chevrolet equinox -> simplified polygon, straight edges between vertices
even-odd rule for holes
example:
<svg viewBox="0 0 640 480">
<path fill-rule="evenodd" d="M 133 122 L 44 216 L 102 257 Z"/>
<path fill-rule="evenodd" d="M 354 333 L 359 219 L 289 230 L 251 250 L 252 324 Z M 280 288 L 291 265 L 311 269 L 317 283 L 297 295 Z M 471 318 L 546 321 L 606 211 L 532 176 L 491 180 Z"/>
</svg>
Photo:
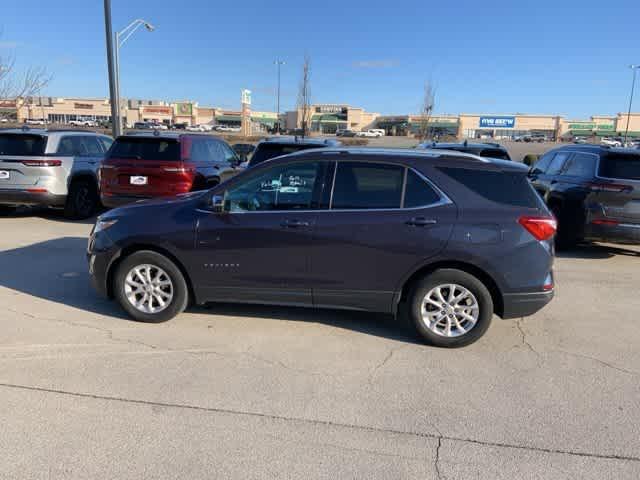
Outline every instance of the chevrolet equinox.
<svg viewBox="0 0 640 480">
<path fill-rule="evenodd" d="M 444 150 L 414 151 L 330 148 L 300 152 L 266 161 L 209 190 L 137 203 L 107 212 L 98 219 L 89 239 L 88 258 L 92 281 L 99 292 L 117 300 L 133 319 L 148 322 L 165 322 L 182 312 L 190 302 L 201 304 L 218 301 L 322 307 L 382 312 L 408 318 L 425 341 L 435 346 L 456 347 L 472 343 L 486 332 L 494 314 L 506 319 L 534 314 L 551 300 L 554 291 L 553 274 L 555 219 L 529 183 L 525 165 Z"/>
</svg>

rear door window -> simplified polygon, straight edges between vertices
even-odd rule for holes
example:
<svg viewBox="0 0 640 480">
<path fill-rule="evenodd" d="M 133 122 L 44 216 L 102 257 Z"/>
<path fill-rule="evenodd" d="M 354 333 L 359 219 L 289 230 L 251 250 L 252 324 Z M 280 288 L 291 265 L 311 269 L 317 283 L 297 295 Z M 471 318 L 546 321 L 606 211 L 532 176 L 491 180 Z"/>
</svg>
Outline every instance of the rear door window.
<svg viewBox="0 0 640 480">
<path fill-rule="evenodd" d="M 99 142 L 97 137 L 93 136 L 85 136 L 81 138 L 86 148 L 87 155 L 93 157 L 98 157 L 103 155 L 102 147 Z"/>
<path fill-rule="evenodd" d="M 563 152 L 558 152 L 552 159 L 548 169 L 547 169 L 546 173 L 550 175 L 557 175 L 562 171 L 566 161 L 569 157 L 571 153 Z"/>
<path fill-rule="evenodd" d="M 332 209 L 383 209 L 400 208 L 404 176 L 404 167 L 394 165 L 354 162 L 339 162 L 335 176 L 332 203 Z"/>
<path fill-rule="evenodd" d="M 88 156 L 88 151 L 87 146 L 84 141 L 84 137 L 78 136 L 67 136 L 61 138 L 57 150 L 56 154 L 63 156 Z"/>
<path fill-rule="evenodd" d="M 589 178 L 593 176 L 595 172 L 595 167 L 598 157 L 594 155 L 583 153 L 575 153 L 567 163 L 564 168 L 563 175 L 572 176 L 583 178 Z"/>
<path fill-rule="evenodd" d="M 319 148 L 321 146 L 313 145 L 289 144 L 281 144 L 264 142 L 258 145 L 250 161 L 250 166 L 256 165 L 272 158 L 304 150 L 315 148 Z"/>
<path fill-rule="evenodd" d="M 406 182 L 404 204 L 404 208 L 412 208 L 430 205 L 439 201 L 440 197 L 437 192 L 418 175 L 412 170 L 408 168 Z"/>
<path fill-rule="evenodd" d="M 607 178 L 631 180 L 640 180 L 640 155 L 633 153 L 627 154 L 609 154 L 600 159 L 599 176 Z"/>
<path fill-rule="evenodd" d="M 131 159 L 155 161 L 180 161 L 180 145 L 177 140 L 164 138 L 138 138 L 132 137 L 130 138 L 121 138 L 117 139 L 109 153 L 108 158 L 114 158 Z"/>
<path fill-rule="evenodd" d="M 510 160 L 510 157 L 507 152 L 500 149 L 485 149 L 480 152 L 479 156 L 489 158 L 499 159 L 506 160 Z"/>
<path fill-rule="evenodd" d="M 547 153 L 540 158 L 533 167 L 532 171 L 537 174 L 541 174 L 546 172 L 555 154 L 553 153 Z"/>
<path fill-rule="evenodd" d="M 39 156 L 44 155 L 47 141 L 46 137 L 40 135 L 5 133 L 0 134 L 0 155 L 23 156 Z"/>
</svg>

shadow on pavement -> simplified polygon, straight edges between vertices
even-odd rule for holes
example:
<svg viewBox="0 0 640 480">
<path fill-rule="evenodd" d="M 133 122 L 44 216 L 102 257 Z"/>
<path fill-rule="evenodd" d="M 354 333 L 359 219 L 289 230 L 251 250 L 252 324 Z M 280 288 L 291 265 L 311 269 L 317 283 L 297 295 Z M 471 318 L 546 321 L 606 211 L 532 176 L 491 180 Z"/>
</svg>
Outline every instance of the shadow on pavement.
<svg viewBox="0 0 640 480">
<path fill-rule="evenodd" d="M 57 222 L 77 224 L 94 225 L 96 216 L 106 210 L 101 209 L 93 216 L 89 218 L 81 220 L 72 220 L 65 218 L 63 209 L 58 209 L 33 206 L 35 207 L 19 207 L 9 213 L 0 213 L 0 218 L 22 218 L 35 217 Z"/>
<path fill-rule="evenodd" d="M 129 320 L 126 315 L 115 301 L 110 301 L 99 296 L 91 286 L 85 254 L 88 239 L 80 237 L 62 237 L 10 250 L 0 251 L 0 286 L 40 298 L 101 315 L 110 316 Z M 207 313 L 228 316 L 247 316 L 271 320 L 276 319 L 319 323 L 381 337 L 414 343 L 421 343 L 417 335 L 400 320 L 394 320 L 391 316 L 373 313 L 272 306 L 216 303 L 203 307 L 194 307 L 190 311 L 194 313 Z"/>
<path fill-rule="evenodd" d="M 595 244 L 585 244 L 566 250 L 557 251 L 555 255 L 559 258 L 590 259 L 608 259 L 618 255 L 623 256 L 636 257 L 640 258 L 640 249 L 633 249 L 633 247 L 618 246 Z"/>
</svg>

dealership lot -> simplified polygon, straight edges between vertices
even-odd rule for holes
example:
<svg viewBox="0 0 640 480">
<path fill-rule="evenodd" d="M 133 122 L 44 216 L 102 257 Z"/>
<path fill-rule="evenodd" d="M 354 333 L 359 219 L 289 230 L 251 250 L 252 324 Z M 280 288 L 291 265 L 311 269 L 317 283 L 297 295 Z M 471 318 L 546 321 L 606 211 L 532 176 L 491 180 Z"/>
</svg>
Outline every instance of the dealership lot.
<svg viewBox="0 0 640 480">
<path fill-rule="evenodd" d="M 115 304 L 96 297 L 89 284 L 84 252 L 91 222 L 70 223 L 54 212 L 27 212 L 0 220 L 0 396 L 0 417 L 5 428 L 0 440 L 0 478 L 111 478 L 115 477 L 198 478 L 225 477 L 262 478 L 274 475 L 302 478 L 635 478 L 640 477 L 640 331 L 637 318 L 640 248 L 605 246 L 576 249 L 557 258 L 557 299 L 538 314 L 521 322 L 495 320 L 487 335 L 479 343 L 456 351 L 423 346 L 409 329 L 384 316 L 346 312 L 231 305 L 192 308 L 176 320 L 158 326 L 129 322 Z"/>
</svg>

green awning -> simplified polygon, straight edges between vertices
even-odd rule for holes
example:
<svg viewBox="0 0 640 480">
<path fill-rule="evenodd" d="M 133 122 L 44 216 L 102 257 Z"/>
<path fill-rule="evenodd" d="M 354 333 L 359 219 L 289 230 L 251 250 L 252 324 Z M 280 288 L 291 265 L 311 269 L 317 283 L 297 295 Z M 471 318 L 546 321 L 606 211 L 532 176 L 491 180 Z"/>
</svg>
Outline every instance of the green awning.
<svg viewBox="0 0 640 480">
<path fill-rule="evenodd" d="M 274 118 L 260 117 L 253 117 L 251 118 L 252 122 L 271 126 L 275 125 L 276 121 L 276 119 Z"/>
<path fill-rule="evenodd" d="M 570 130 L 570 133 L 574 135 L 590 136 L 593 135 L 593 131 L 591 130 L 582 130 L 572 129 L 574 130 Z M 610 131 L 609 134 L 611 133 Z"/>
<path fill-rule="evenodd" d="M 347 121 L 346 116 L 340 116 L 328 114 L 315 114 L 311 117 L 312 122 L 317 122 L 326 123 L 324 122 L 330 123 L 343 122 Z"/>
<path fill-rule="evenodd" d="M 429 128 L 433 127 L 444 128 L 457 128 L 459 123 L 455 122 L 441 122 L 435 121 L 431 122 L 432 121 L 428 122 L 428 126 Z M 413 126 L 422 126 L 422 122 L 411 122 L 412 127 Z"/>
</svg>

